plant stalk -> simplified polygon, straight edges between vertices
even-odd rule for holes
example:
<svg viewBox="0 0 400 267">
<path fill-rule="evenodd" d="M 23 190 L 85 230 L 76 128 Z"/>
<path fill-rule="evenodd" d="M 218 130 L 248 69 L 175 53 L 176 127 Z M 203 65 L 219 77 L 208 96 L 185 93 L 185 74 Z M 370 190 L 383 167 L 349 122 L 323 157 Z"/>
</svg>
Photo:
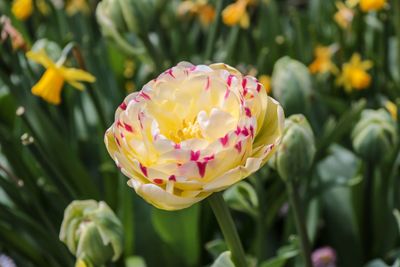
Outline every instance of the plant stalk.
<svg viewBox="0 0 400 267">
<path fill-rule="evenodd" d="M 217 33 L 217 30 L 219 23 L 221 15 L 223 3 L 223 0 L 218 0 L 216 6 L 216 15 L 214 19 L 214 21 L 210 28 L 210 32 L 207 39 L 205 56 L 204 57 L 205 60 L 212 60 L 212 53 L 214 46 L 215 41 Z"/>
<path fill-rule="evenodd" d="M 301 252 L 303 256 L 304 264 L 305 267 L 313 267 L 311 259 L 311 254 L 310 245 L 307 232 L 304 215 L 300 203 L 300 199 L 299 194 L 295 185 L 293 181 L 287 181 L 286 184 L 288 196 L 291 208 L 293 212 L 295 223 L 296 228 L 300 239 L 300 246 Z"/>
<path fill-rule="evenodd" d="M 227 205 L 224 200 L 221 192 L 218 192 L 211 195 L 208 199 L 211 207 L 220 227 L 226 242 L 231 253 L 231 258 L 236 267 L 247 267 L 247 264 L 244 251 L 237 231 Z"/>
</svg>

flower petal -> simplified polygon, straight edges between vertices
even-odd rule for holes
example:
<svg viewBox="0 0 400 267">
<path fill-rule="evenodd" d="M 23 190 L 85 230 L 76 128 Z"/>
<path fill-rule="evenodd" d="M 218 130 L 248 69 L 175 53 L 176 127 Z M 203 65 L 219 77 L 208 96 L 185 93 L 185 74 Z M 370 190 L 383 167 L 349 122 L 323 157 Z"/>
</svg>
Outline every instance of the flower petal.
<svg viewBox="0 0 400 267">
<path fill-rule="evenodd" d="M 26 57 L 30 60 L 40 64 L 44 67 L 46 68 L 55 67 L 55 65 L 54 63 L 47 54 L 44 49 L 42 49 L 38 51 L 29 51 L 26 53 Z"/>
<path fill-rule="evenodd" d="M 158 208 L 166 210 L 176 210 L 185 208 L 190 206 L 198 202 L 207 197 L 211 193 L 203 193 L 197 196 L 189 196 L 181 197 L 167 192 L 158 186 L 153 184 L 142 184 L 139 182 L 132 179 L 128 180 L 128 185 L 134 188 L 137 194 L 138 194 L 142 197 L 148 202 Z"/>
</svg>

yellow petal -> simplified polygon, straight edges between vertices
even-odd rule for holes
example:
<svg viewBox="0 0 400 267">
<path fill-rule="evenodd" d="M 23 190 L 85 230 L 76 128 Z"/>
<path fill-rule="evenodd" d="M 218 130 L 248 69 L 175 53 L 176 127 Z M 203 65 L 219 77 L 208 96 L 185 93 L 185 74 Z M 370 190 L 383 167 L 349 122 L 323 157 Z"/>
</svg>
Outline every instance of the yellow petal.
<svg viewBox="0 0 400 267">
<path fill-rule="evenodd" d="M 249 28 L 250 23 L 250 19 L 248 14 L 246 11 L 242 17 L 241 16 L 240 22 L 240 26 L 245 29 Z"/>
<path fill-rule="evenodd" d="M 13 14 L 16 18 L 20 20 L 24 20 L 28 19 L 31 15 L 33 11 L 33 1 L 31 0 L 14 0 L 12 6 L 11 10 Z"/>
<path fill-rule="evenodd" d="M 203 193 L 199 195 L 194 197 L 186 196 L 183 197 L 172 194 L 164 190 L 158 186 L 153 184 L 143 184 L 133 179 L 128 180 L 128 185 L 134 188 L 137 194 L 144 198 L 148 202 L 158 208 L 166 210 L 176 210 L 186 208 L 200 201 L 210 195 L 212 193 Z"/>
<path fill-rule="evenodd" d="M 266 144 L 274 144 L 278 142 L 283 132 L 284 124 L 284 114 L 282 108 L 277 101 L 270 97 L 268 97 L 268 101 L 267 110 L 261 127 L 254 141 L 253 148 L 256 149 L 265 145 Z"/>
<path fill-rule="evenodd" d="M 234 3 L 227 6 L 222 12 L 222 18 L 225 25 L 232 26 L 237 24 L 241 21 L 242 17 L 246 15 L 246 11 L 247 1 L 245 0 L 238 0 L 238 1 Z"/>
<path fill-rule="evenodd" d="M 83 70 L 74 68 L 69 68 L 61 67 L 61 71 L 66 81 L 70 83 L 72 82 L 81 81 L 91 82 L 95 82 L 96 78 L 94 76 L 87 72 Z"/>
<path fill-rule="evenodd" d="M 245 166 L 239 166 L 227 172 L 223 175 L 204 185 L 204 190 L 207 192 L 215 192 L 223 190 L 245 178 L 256 171 L 261 167 L 262 163 L 262 158 L 247 158 Z"/>
<path fill-rule="evenodd" d="M 394 103 L 390 101 L 386 101 L 385 103 L 385 107 L 391 115 L 394 120 L 397 121 L 398 112 L 398 108 L 397 107 L 395 103 L 394 105 Z"/>
<path fill-rule="evenodd" d="M 57 69 L 53 68 L 48 68 L 45 72 L 37 84 L 35 84 L 31 90 L 33 94 L 40 97 L 46 101 L 52 104 L 58 105 L 61 101 L 61 91 L 64 83 L 64 79 Z"/>
<path fill-rule="evenodd" d="M 79 91 L 83 91 L 85 88 L 83 84 L 79 82 L 71 81 L 67 82 L 73 87 L 76 89 L 81 90 Z"/>
<path fill-rule="evenodd" d="M 268 94 L 272 93 L 271 92 L 271 78 L 267 75 L 260 75 L 259 77 L 259 81 L 263 86 L 267 93 Z"/>
<path fill-rule="evenodd" d="M 46 68 L 54 67 L 55 65 L 51 58 L 49 57 L 44 49 L 42 49 L 38 51 L 28 51 L 26 54 L 27 58 L 30 60 L 40 64 Z"/>
</svg>

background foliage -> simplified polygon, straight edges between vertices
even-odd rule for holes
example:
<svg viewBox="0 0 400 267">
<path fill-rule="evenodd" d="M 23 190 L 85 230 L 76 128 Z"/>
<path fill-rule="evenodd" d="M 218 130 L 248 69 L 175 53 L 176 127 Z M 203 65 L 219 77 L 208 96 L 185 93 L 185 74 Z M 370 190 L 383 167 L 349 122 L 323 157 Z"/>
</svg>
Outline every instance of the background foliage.
<svg viewBox="0 0 400 267">
<path fill-rule="evenodd" d="M 400 207 L 399 177 L 399 145 L 392 146 L 381 156 L 383 160 L 364 161 L 353 149 L 351 133 L 363 110 L 385 108 L 388 100 L 399 104 L 400 90 L 400 4 L 394 0 L 379 12 L 363 12 L 355 8 L 351 28 L 343 29 L 332 19 L 337 10 L 335 1 L 320 0 L 254 1 L 247 7 L 250 19 L 248 28 L 224 25 L 220 13 L 231 1 L 208 1 L 216 11 L 215 19 L 208 23 L 202 23 L 196 14 L 179 14 L 180 0 L 119 1 L 123 10 L 133 11 L 126 16 L 119 16 L 118 10 L 110 16 L 116 25 L 109 27 L 99 24 L 95 12 L 97 1 L 89 1 L 87 11 L 67 12 L 60 1 L 34 1 L 34 12 L 28 20 L 20 21 L 11 14 L 9 0 L 0 0 L 0 13 L 10 17 L 15 28 L 22 33 L 27 47 L 44 38 L 57 44 L 59 51 L 69 43 L 74 42 L 82 57 L 68 57 L 68 64 L 85 68 L 98 79 L 82 93 L 67 87 L 63 92 L 61 105 L 54 106 L 31 94 L 30 89 L 39 80 L 42 69 L 28 61 L 24 49 L 14 50 L 9 39 L 2 41 L 0 48 L 0 251 L 14 259 L 18 266 L 72 266 L 75 260 L 58 238 L 64 209 L 73 199 L 89 199 L 104 200 L 116 213 L 123 223 L 125 239 L 123 258 L 109 266 L 226 266 L 226 248 L 207 202 L 176 212 L 166 212 L 155 209 L 136 196 L 107 154 L 103 142 L 104 132 L 113 120 L 113 112 L 127 93 L 137 89 L 166 68 L 184 60 L 194 63 L 225 62 L 253 75 L 272 75 L 272 96 L 291 99 L 284 101 L 286 114 L 303 113 L 309 120 L 316 138 L 317 152 L 310 172 L 300 178 L 299 187 L 307 216 L 307 226 L 313 249 L 329 245 L 337 252 L 337 265 L 346 267 L 369 266 L 391 266 L 400 255 L 399 227 L 392 212 Z M 234 211 L 234 217 L 247 253 L 258 259 L 258 266 L 301 266 L 292 215 L 288 212 L 285 186 L 271 166 L 265 166 L 262 170 L 226 192 L 224 196 Z M 373 81 L 367 89 L 348 92 L 336 84 L 334 73 L 310 74 L 307 67 L 313 60 L 316 45 L 333 45 L 338 47 L 331 61 L 340 68 L 356 52 L 375 64 L 369 72 Z M 299 66 L 278 68 L 275 63 L 284 56 L 299 60 Z M 374 181 L 371 188 L 365 189 L 368 175 Z M 47 13 L 39 11 L 43 3 L 49 8 Z M 291 75 L 279 75 L 280 71 Z"/>
</svg>

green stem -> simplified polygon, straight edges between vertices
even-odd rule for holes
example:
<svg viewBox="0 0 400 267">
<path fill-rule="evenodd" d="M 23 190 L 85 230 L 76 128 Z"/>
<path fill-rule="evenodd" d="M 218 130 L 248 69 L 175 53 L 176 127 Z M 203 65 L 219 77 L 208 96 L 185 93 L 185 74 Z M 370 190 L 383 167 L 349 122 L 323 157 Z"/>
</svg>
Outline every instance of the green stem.
<svg viewBox="0 0 400 267">
<path fill-rule="evenodd" d="M 312 267 L 310 246 L 308 237 L 307 232 L 304 216 L 300 203 L 300 198 L 296 187 L 293 181 L 287 181 L 286 183 L 287 191 L 291 208 L 293 212 L 295 223 L 296 228 L 300 239 L 300 246 L 304 261 L 304 267 Z"/>
<path fill-rule="evenodd" d="M 257 177 L 250 177 L 250 180 L 256 190 L 259 201 L 259 206 L 255 218 L 256 225 L 255 230 L 255 239 L 253 248 L 254 254 L 259 261 L 264 260 L 265 245 L 264 247 L 265 236 L 268 228 L 266 226 L 265 221 L 265 214 L 267 214 L 265 205 L 266 201 L 262 180 Z"/>
<path fill-rule="evenodd" d="M 211 60 L 213 48 L 214 48 L 215 39 L 217 34 L 217 30 L 219 23 L 221 15 L 223 3 L 223 0 L 218 0 L 216 6 L 216 15 L 213 23 L 210 28 L 210 32 L 208 36 L 206 47 L 205 57 L 204 55 L 205 60 Z"/>
<path fill-rule="evenodd" d="M 236 267 L 247 267 L 247 265 L 244 250 L 243 248 L 233 220 L 228 208 L 224 200 L 221 192 L 219 192 L 211 195 L 208 199 L 209 203 L 218 222 L 226 242 L 231 253 L 231 258 Z"/>
<path fill-rule="evenodd" d="M 373 235 L 372 218 L 373 220 L 372 211 L 373 188 L 374 170 L 374 166 L 372 162 L 367 162 L 364 167 L 364 207 L 363 211 L 364 233 L 364 242 L 365 248 L 364 246 L 365 259 L 371 259 Z"/>
</svg>

